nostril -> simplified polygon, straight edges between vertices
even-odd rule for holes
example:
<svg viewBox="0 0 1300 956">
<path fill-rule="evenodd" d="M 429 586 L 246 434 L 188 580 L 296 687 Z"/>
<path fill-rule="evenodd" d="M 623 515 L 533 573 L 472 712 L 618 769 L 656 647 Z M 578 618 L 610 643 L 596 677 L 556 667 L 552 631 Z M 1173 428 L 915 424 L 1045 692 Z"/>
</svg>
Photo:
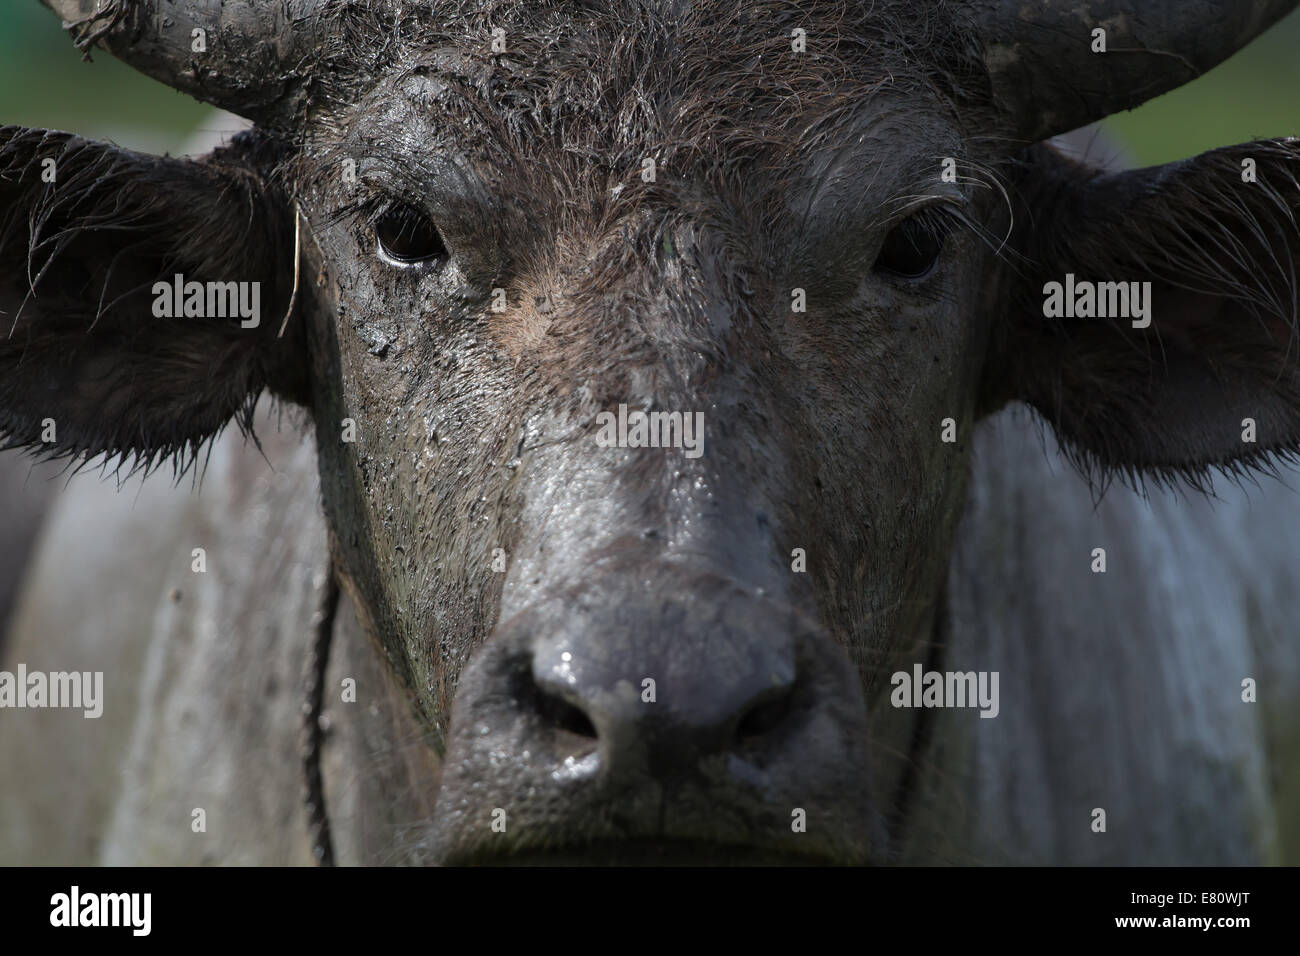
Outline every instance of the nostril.
<svg viewBox="0 0 1300 956">
<path fill-rule="evenodd" d="M 744 716 L 737 727 L 737 738 L 742 741 L 766 735 L 781 725 L 791 711 L 791 695 L 783 692 L 779 697 L 771 698 L 756 704 Z"/>
<path fill-rule="evenodd" d="M 515 706 L 531 725 L 530 739 L 552 758 L 558 761 L 582 760 L 597 751 L 599 736 L 593 722 L 582 709 L 536 679 L 526 659 L 521 661 L 509 678 L 509 690 Z"/>
<path fill-rule="evenodd" d="M 597 740 L 598 734 L 592 722 L 583 710 L 538 683 L 525 660 L 514 672 L 511 679 L 511 694 L 522 711 L 531 712 L 540 723 L 549 730 L 560 731 L 590 740 Z"/>
<path fill-rule="evenodd" d="M 594 740 L 598 735 L 596 729 L 588 717 L 582 710 L 559 697 L 547 693 L 538 688 L 537 710 L 545 723 L 554 728 L 582 737 Z"/>
</svg>

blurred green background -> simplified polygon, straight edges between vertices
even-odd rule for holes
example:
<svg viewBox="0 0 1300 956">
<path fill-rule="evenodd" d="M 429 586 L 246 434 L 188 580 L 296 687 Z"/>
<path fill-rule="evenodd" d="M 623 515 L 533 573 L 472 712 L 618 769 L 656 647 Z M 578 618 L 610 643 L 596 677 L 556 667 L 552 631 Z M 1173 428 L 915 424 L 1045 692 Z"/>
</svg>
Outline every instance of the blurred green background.
<svg viewBox="0 0 1300 956">
<path fill-rule="evenodd" d="M 213 113 L 206 107 L 130 70 L 103 53 L 95 54 L 94 64 L 84 64 L 54 17 L 36 0 L 0 0 L 0 123 L 61 128 L 151 152 L 174 150 L 200 129 Z M 1243 52 L 1194 83 L 1103 124 L 1128 149 L 1135 164 L 1146 165 L 1182 158 L 1214 147 L 1262 137 L 1300 135 L 1300 11 Z"/>
<path fill-rule="evenodd" d="M 125 66 L 103 52 L 93 53 L 93 63 L 84 63 L 56 17 L 36 0 L 0 0 L 0 123 L 63 129 L 152 153 L 178 149 L 213 113 L 212 108 L 171 90 Z"/>
</svg>

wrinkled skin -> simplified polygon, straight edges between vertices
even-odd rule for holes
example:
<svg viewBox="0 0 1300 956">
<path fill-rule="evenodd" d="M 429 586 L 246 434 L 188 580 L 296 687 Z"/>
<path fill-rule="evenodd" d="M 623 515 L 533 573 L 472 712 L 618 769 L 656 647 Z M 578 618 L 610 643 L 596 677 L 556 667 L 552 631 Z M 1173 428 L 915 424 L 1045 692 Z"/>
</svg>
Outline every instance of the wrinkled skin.
<svg viewBox="0 0 1300 956">
<path fill-rule="evenodd" d="M 262 387 L 311 410 L 334 569 L 442 763 L 437 807 L 417 835 L 445 862 L 503 859 L 874 861 L 895 859 L 908 822 L 924 718 L 887 705 L 890 673 L 940 661 L 951 642 L 945 592 L 955 531 L 966 503 L 971 433 L 977 421 L 1016 398 L 1037 407 L 1087 474 L 1203 482 L 1208 467 L 1264 466 L 1300 444 L 1300 390 L 1286 305 L 1296 299 L 1289 273 L 1241 264 L 1295 261 L 1295 141 L 1230 148 L 1165 171 L 1101 177 L 1036 145 L 1013 152 L 994 134 L 992 94 L 961 16 L 886 4 L 861 12 L 845 40 L 838 9 L 810 13 L 808 35 L 842 37 L 832 53 L 755 60 L 789 16 L 761 8 L 735 15 L 704 5 L 681 15 L 647 8 L 586 12 L 497 10 L 512 52 L 492 57 L 488 22 L 413 17 L 404 40 L 366 64 L 325 59 L 301 129 L 261 131 L 195 168 L 159 208 L 216 193 L 207 227 L 180 216 L 177 258 L 235 280 L 263 275 L 270 301 L 262 328 L 243 337 L 230 326 L 166 327 L 166 350 L 128 324 L 148 300 L 112 296 L 127 361 L 167 362 L 166 395 L 203 382 L 201 409 L 167 417 L 164 399 L 59 347 L 75 331 L 29 313 L 21 342 L 63 372 L 70 453 L 182 454 L 202 445 L 219 417 L 251 422 L 251 400 Z M 1159 341 L 1118 323 L 1045 322 L 1041 284 L 1068 271 L 1157 283 Z M 599 447 L 595 415 L 618 407 L 704 413 L 704 453 Z M 394 265 L 376 250 L 376 224 L 394 201 L 419 209 L 447 250 L 414 268 Z M 0 430 L 34 446 L 37 383 L 13 344 L 0 357 L 14 371 L 0 391 Z M 899 232 L 918 222 L 942 234 L 941 252 L 913 279 L 890 267 Z M 50 143 L 8 130 L 2 157 L 17 180 Z M 294 208 L 301 210 L 301 278 L 286 337 L 274 334 L 289 302 Z M 357 11 L 340 19 L 337 35 L 367 49 L 383 27 Z M 92 234 L 55 261 L 75 260 L 110 286 Z M 246 219 L 256 225 L 223 270 L 201 227 L 230 243 Z M 1247 148 L 1269 189 L 1233 191 Z M 20 257 L 7 253 L 8 302 L 22 293 Z M 155 214 L 154 193 L 144 186 L 125 206 Z M 942 181 L 940 159 L 953 156 L 964 171 L 957 184 Z M 1258 445 L 1241 445 L 1242 416 L 1259 419 Z M 1251 254 L 1205 266 L 1230 241 Z M 177 423 L 140 450 L 159 418 Z M 512 821 L 503 837 L 491 828 L 498 808 Z M 1210 284 L 1215 295 L 1184 292 L 1185 280 Z M 658 164 L 652 184 L 639 176 L 646 156 Z M 816 825 L 791 830 L 798 809 Z"/>
</svg>

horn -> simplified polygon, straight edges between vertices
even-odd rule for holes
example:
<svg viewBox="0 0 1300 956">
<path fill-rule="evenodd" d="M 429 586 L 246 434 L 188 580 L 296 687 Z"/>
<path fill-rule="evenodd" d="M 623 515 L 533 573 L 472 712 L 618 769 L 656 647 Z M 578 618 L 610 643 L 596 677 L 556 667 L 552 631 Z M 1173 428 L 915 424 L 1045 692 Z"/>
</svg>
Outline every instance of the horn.
<svg viewBox="0 0 1300 956">
<path fill-rule="evenodd" d="M 1298 0 L 974 0 L 977 30 L 992 83 L 995 106 L 1012 126 L 1013 134 L 1027 142 L 1038 141 L 1133 107 L 1193 80 L 1241 48 L 1297 6 Z M 1094 29 L 1105 30 L 1105 52 L 1094 52 Z"/>
<path fill-rule="evenodd" d="M 314 21 L 329 0 L 41 0 L 62 19 L 86 61 L 96 44 L 117 58 L 166 85 L 250 119 L 268 122 L 292 115 L 305 99 L 305 72 L 299 68 L 307 42 L 316 32 L 308 21 Z"/>
</svg>

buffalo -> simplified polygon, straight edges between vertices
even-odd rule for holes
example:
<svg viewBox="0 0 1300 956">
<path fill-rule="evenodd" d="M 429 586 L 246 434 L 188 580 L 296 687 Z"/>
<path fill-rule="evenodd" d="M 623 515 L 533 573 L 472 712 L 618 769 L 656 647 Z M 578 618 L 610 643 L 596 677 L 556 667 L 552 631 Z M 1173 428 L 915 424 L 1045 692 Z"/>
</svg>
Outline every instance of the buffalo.
<svg viewBox="0 0 1300 956">
<path fill-rule="evenodd" d="M 1293 9 L 1290 0 L 751 1 L 46 0 L 87 56 L 105 51 L 166 84 L 253 121 L 254 128 L 197 161 L 150 156 L 44 129 L 0 128 L 0 432 L 9 446 L 69 463 L 194 477 L 199 490 L 154 482 L 125 515 L 103 502 L 53 516 L 33 580 L 59 579 L 20 611 L 7 661 L 105 674 L 103 718 L 39 708 L 0 715 L 0 754 L 12 768 L 0 790 L 0 851 L 8 861 L 536 863 L 1275 863 L 1300 854 L 1300 652 L 1293 633 L 1300 606 L 1300 503 L 1277 477 L 1300 449 L 1300 352 L 1296 335 L 1300 139 L 1248 142 L 1154 169 L 1107 171 L 1065 156 L 1049 140 L 1191 81 Z"/>
</svg>

